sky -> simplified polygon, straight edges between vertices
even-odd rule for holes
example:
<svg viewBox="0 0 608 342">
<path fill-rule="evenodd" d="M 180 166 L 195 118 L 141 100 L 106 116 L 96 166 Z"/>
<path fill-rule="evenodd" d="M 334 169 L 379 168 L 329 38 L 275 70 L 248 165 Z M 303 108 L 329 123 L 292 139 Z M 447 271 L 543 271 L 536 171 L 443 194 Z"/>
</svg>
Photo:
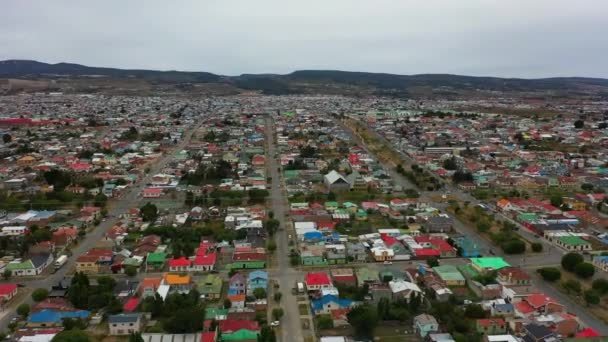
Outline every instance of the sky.
<svg viewBox="0 0 608 342">
<path fill-rule="evenodd" d="M 28 59 L 51 63 L 68 62 L 92 66 L 168 70 L 205 71 L 226 75 L 249 73 L 285 73 L 306 69 L 322 69 L 393 73 L 400 74 L 445 73 L 468 75 L 533 78 L 565 76 L 608 77 L 608 0 L 332 0 L 99 0 L 95 1 L 61 0 L 2 0 L 0 7 L 0 59 Z"/>
</svg>

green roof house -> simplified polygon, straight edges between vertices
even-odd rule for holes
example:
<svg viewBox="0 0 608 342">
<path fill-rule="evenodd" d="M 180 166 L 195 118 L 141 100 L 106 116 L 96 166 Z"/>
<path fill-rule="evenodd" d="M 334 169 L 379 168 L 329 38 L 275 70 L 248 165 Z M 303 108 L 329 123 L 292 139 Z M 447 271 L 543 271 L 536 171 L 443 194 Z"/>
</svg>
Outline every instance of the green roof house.
<svg viewBox="0 0 608 342">
<path fill-rule="evenodd" d="M 214 274 L 208 274 L 197 282 L 197 289 L 201 295 L 206 299 L 215 299 L 220 298 L 222 289 L 222 279 L 218 276 Z"/>
<path fill-rule="evenodd" d="M 433 269 L 444 282 L 449 286 L 465 286 L 465 280 L 464 276 L 460 273 L 456 267 L 451 265 L 443 265 L 441 266 L 433 267 Z"/>
<path fill-rule="evenodd" d="M 165 253 L 160 252 L 156 252 L 154 253 L 148 253 L 146 260 L 146 271 L 162 271 L 165 265 L 167 254 Z"/>
<path fill-rule="evenodd" d="M 221 339 L 223 341 L 257 341 L 257 339 L 259 332 L 254 330 L 242 329 L 230 334 L 222 334 Z"/>
<path fill-rule="evenodd" d="M 511 266 L 503 258 L 499 257 L 481 257 L 479 258 L 470 258 L 471 264 L 478 272 L 483 273 L 495 271 L 500 269 L 504 267 Z"/>
</svg>

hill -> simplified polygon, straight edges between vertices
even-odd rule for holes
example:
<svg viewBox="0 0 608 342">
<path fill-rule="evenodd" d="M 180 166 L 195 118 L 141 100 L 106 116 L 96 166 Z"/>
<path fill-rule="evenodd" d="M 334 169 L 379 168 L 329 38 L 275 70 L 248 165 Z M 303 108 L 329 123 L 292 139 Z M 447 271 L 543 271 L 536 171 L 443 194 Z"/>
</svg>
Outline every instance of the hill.
<svg viewBox="0 0 608 342">
<path fill-rule="evenodd" d="M 272 74 L 247 74 L 231 77 L 206 72 L 166 71 L 93 67 L 68 63 L 51 64 L 26 60 L 0 61 L 0 78 L 48 79 L 59 78 L 96 78 L 103 77 L 117 79 L 137 79 L 156 84 L 185 83 L 219 85 L 223 88 L 253 90 L 269 94 L 314 93 L 334 93 L 379 94 L 383 95 L 398 94 L 403 95 L 423 89 L 434 94 L 455 94 L 467 92 L 491 91 L 510 92 L 555 92 L 559 94 L 575 94 L 608 96 L 608 79 L 571 77 L 531 79 L 465 76 L 446 74 L 433 74 L 403 75 L 380 73 L 338 71 L 334 70 L 303 70 L 284 75 Z"/>
</svg>

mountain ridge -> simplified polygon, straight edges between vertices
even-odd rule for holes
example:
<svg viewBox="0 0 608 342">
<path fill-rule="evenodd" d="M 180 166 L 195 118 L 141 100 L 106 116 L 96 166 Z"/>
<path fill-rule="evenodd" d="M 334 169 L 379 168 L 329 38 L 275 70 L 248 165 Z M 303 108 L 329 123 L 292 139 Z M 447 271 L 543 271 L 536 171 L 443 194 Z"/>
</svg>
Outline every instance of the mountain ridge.
<svg viewBox="0 0 608 342">
<path fill-rule="evenodd" d="M 257 74 L 245 73 L 238 76 L 228 76 L 199 71 L 154 70 L 140 69 L 125 69 L 89 66 L 65 62 L 53 64 L 30 60 L 13 60 L 0 61 L 0 78 L 32 78 L 83 77 L 102 76 L 114 78 L 132 78 L 161 83 L 206 83 L 229 84 L 241 89 L 261 91 L 268 94 L 285 94 L 306 92 L 306 89 L 328 84 L 349 86 L 375 90 L 380 93 L 405 92 L 413 88 L 427 87 L 436 88 L 440 87 L 471 91 L 519 91 L 523 92 L 538 91 L 560 91 L 577 92 L 593 90 L 608 95 L 608 79 L 587 77 L 507 78 L 488 76 L 472 76 L 449 74 L 426 74 L 403 75 L 398 74 L 332 70 L 297 70 L 287 74 L 275 74 L 271 73 Z"/>
</svg>

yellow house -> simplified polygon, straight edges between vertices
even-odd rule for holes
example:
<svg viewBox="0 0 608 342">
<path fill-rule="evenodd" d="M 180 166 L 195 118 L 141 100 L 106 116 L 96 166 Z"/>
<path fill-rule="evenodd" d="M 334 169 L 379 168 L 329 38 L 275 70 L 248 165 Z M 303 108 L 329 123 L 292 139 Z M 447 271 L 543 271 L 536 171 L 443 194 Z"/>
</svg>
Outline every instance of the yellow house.
<svg viewBox="0 0 608 342">
<path fill-rule="evenodd" d="M 88 255 L 84 255 L 79 257 L 76 261 L 76 272 L 80 272 L 92 274 L 100 272 L 99 265 L 97 262 L 99 258 L 98 256 Z"/>
<path fill-rule="evenodd" d="M 27 166 L 31 165 L 36 162 L 36 159 L 34 157 L 30 156 L 25 156 L 17 160 L 17 164 L 20 166 Z"/>
</svg>

